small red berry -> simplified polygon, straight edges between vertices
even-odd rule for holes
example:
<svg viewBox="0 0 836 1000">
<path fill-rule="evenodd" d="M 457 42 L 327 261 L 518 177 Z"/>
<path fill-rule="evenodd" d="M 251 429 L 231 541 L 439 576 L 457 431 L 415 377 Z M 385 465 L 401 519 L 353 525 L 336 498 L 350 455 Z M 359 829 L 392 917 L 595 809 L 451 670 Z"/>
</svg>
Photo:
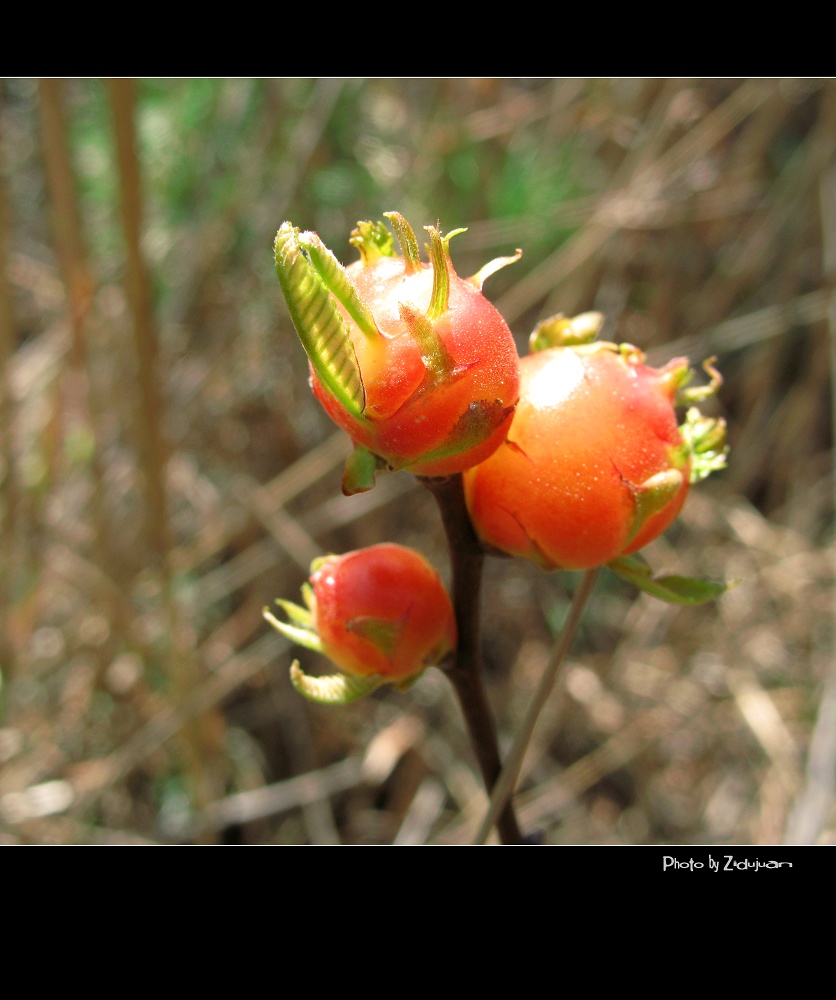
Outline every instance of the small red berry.
<svg viewBox="0 0 836 1000">
<path fill-rule="evenodd" d="M 382 543 L 340 556 L 327 557 L 315 570 L 310 579 L 314 599 L 313 616 L 326 655 L 339 667 L 349 673 L 362 676 L 373 674 L 394 680 L 407 678 L 438 662 L 456 645 L 456 630 L 450 598 L 437 573 L 421 554 L 411 549 L 391 543 Z"/>
<path fill-rule="evenodd" d="M 327 556 L 314 562 L 309 582 L 303 587 L 306 609 L 283 600 L 277 601 L 293 624 L 285 624 L 265 610 L 265 615 L 274 627 L 292 640 L 324 654 L 349 677 L 308 677 L 295 665 L 291 675 L 296 688 L 311 699 L 336 703 L 354 699 L 386 681 L 402 685 L 415 679 L 427 666 L 439 664 L 456 645 L 457 633 L 452 603 L 439 576 L 422 554 L 397 544 L 383 543 L 337 556 Z"/>
</svg>

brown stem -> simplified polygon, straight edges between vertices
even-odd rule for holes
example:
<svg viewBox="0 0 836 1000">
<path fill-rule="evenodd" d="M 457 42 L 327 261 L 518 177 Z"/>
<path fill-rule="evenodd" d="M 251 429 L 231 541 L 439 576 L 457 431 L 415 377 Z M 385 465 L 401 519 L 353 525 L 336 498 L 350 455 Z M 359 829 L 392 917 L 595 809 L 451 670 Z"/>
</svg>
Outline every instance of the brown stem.
<svg viewBox="0 0 836 1000">
<path fill-rule="evenodd" d="M 458 475 L 442 478 L 428 478 L 421 480 L 433 494 L 440 510 L 448 542 L 452 572 L 452 596 L 458 631 L 458 644 L 454 661 L 446 672 L 457 694 L 473 748 L 489 794 L 503 770 L 491 713 L 484 689 L 480 631 L 480 598 L 484 552 L 470 522 L 464 499 L 462 476 Z M 524 842 L 512 804 L 508 802 L 497 819 L 497 827 L 503 844 L 520 844 Z"/>
</svg>

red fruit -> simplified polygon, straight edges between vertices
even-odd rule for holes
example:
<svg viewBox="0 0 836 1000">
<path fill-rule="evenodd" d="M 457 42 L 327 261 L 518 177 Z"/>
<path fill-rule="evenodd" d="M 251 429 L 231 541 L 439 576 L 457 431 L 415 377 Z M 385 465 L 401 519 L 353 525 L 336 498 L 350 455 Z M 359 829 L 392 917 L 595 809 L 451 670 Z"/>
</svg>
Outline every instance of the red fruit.
<svg viewBox="0 0 836 1000">
<path fill-rule="evenodd" d="M 637 349 L 600 343 L 576 347 L 553 347 L 525 357 L 521 364 L 521 397 L 507 440 L 489 459 L 464 474 L 466 499 L 475 529 L 486 544 L 509 554 L 527 557 L 545 568 L 590 569 L 640 549 L 664 531 L 681 511 L 689 489 L 690 452 L 678 427 L 673 398 L 688 364 L 680 357 L 659 371 L 644 365 Z"/>
<path fill-rule="evenodd" d="M 437 663 L 456 645 L 456 626 L 450 598 L 437 573 L 418 552 L 399 545 L 385 543 L 322 560 L 311 576 L 313 622 L 325 654 L 345 672 L 359 676 L 377 675 L 393 680 L 408 678 Z"/>
<path fill-rule="evenodd" d="M 474 285 L 458 277 L 450 267 L 449 306 L 433 327 L 449 359 L 449 369 L 439 378 L 429 369 L 414 335 L 401 313 L 402 303 L 422 314 L 427 313 L 433 285 L 433 270 L 428 264 L 409 274 L 402 258 L 382 258 L 371 265 L 354 264 L 347 270 L 363 298 L 369 302 L 383 338 L 382 344 L 372 342 L 352 326 L 351 335 L 366 390 L 366 402 L 363 418 L 354 418 L 312 377 L 313 391 L 331 417 L 357 443 L 383 458 L 388 466 L 424 476 L 447 476 L 482 461 L 503 442 L 511 421 L 519 387 L 519 360 L 510 330 L 498 312 Z"/>
<path fill-rule="evenodd" d="M 391 236 L 381 224 L 360 223 L 352 241 L 361 251 L 361 260 L 343 269 L 314 234 L 300 233 L 285 222 L 276 239 L 277 270 L 295 324 L 311 361 L 311 387 L 328 414 L 378 464 L 423 476 L 449 476 L 485 459 L 505 438 L 519 394 L 519 360 L 512 334 L 497 309 L 481 295 L 481 280 L 508 260 L 497 261 L 469 280 L 458 277 L 450 260 L 448 238 L 431 228 L 430 263 L 421 263 L 413 231 L 399 215 L 390 213 L 406 256 L 395 256 Z M 348 493 L 370 487 L 368 473 L 350 470 L 344 487 Z"/>
</svg>

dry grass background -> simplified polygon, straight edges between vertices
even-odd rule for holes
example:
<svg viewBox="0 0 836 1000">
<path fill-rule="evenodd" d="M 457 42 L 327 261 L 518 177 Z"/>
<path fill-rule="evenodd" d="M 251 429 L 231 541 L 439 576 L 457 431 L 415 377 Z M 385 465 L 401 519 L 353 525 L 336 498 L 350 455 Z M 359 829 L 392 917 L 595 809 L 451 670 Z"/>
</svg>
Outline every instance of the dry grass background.
<svg viewBox="0 0 836 1000">
<path fill-rule="evenodd" d="M 372 493 L 349 499 L 338 492 L 347 440 L 333 431 L 308 394 L 304 356 L 287 318 L 272 270 L 271 240 L 284 218 L 317 231 L 345 261 L 353 222 L 397 208 L 415 225 L 470 226 L 453 247 L 460 274 L 522 246 L 523 260 L 492 278 L 486 289 L 520 339 L 548 313 L 599 309 L 608 315 L 606 336 L 642 346 L 656 363 L 683 352 L 697 362 L 714 353 L 727 380 L 714 409 L 730 421 L 731 467 L 695 490 L 679 523 L 645 552 L 655 569 L 742 581 L 713 606 L 675 610 L 602 575 L 568 664 L 533 741 L 517 800 L 522 822 L 554 844 L 771 844 L 836 842 L 836 684 L 833 649 L 833 284 L 836 268 L 836 83 L 816 80 L 4 80 L 0 86 L 0 414 L 2 510 L 0 669 L 0 843 L 468 843 L 487 804 L 448 685 L 432 670 L 408 694 L 385 693 L 341 710 L 311 706 L 291 691 L 286 673 L 292 650 L 261 620 L 261 607 L 279 595 L 295 599 L 312 556 L 389 539 L 418 547 L 446 573 L 442 533 L 431 498 L 407 475 L 386 476 Z M 510 741 L 546 660 L 578 577 L 489 559 L 484 620 L 490 691 L 503 741 Z"/>
</svg>

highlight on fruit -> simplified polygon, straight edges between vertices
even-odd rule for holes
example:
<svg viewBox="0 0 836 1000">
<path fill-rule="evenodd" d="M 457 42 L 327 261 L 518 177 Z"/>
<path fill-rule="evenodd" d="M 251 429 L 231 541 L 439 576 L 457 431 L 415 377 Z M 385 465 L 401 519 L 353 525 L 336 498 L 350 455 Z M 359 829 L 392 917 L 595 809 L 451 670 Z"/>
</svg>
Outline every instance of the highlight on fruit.
<svg viewBox="0 0 836 1000">
<path fill-rule="evenodd" d="M 314 677 L 303 672 L 297 660 L 291 666 L 291 680 L 295 688 L 308 699 L 325 704 L 344 704 L 355 700 L 388 683 L 403 689 L 411 685 L 430 666 L 439 666 L 456 647 L 456 623 L 450 598 L 438 574 L 419 552 L 401 545 L 383 543 L 337 556 L 329 555 L 313 561 L 309 580 L 302 588 L 304 607 L 285 600 L 275 601 L 289 619 L 286 623 L 265 608 L 264 616 L 271 625 L 294 643 L 323 654 L 339 669 L 336 674 Z"/>
<path fill-rule="evenodd" d="M 287 221 L 279 228 L 274 247 L 277 274 L 291 317 L 310 362 L 312 390 L 330 417 L 351 436 L 356 448 L 346 467 L 342 488 L 347 495 L 372 488 L 378 469 L 404 469 L 422 477 L 448 476 L 485 460 L 505 439 L 519 395 L 519 358 L 511 331 L 498 311 L 482 294 L 482 282 L 498 269 L 518 259 L 521 252 L 494 260 L 468 279 L 459 278 L 450 259 L 450 240 L 464 229 L 444 234 L 429 225 L 428 262 L 422 261 L 415 233 L 400 213 L 386 213 L 402 250 L 397 255 L 393 236 L 382 222 L 359 222 L 350 239 L 361 259 L 345 268 L 314 232 L 303 232 Z"/>
<path fill-rule="evenodd" d="M 521 361 L 521 395 L 514 419 L 504 442 L 488 459 L 464 473 L 466 501 L 475 529 L 487 547 L 529 559 L 546 569 L 589 570 L 608 563 L 640 585 L 647 575 L 634 564 L 618 562 L 632 556 L 669 527 L 682 509 L 692 483 L 725 465 L 725 424 L 722 419 L 703 417 L 695 404 L 717 390 L 722 380 L 709 362 L 705 368 L 711 379 L 707 386 L 689 388 L 694 374 L 686 358 L 676 358 L 659 370 L 646 365 L 643 353 L 631 345 L 594 341 L 604 319 L 594 312 L 573 318 L 555 317 L 537 326 L 530 341 L 533 352 Z M 677 406 L 689 406 L 682 424 L 677 415 Z"/>
</svg>

